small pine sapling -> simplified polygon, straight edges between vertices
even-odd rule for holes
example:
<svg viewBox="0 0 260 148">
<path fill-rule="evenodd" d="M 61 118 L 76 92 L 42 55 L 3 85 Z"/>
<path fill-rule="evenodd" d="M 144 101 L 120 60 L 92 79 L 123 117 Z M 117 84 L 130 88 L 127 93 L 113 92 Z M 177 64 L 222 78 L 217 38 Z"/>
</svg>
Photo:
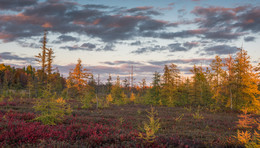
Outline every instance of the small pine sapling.
<svg viewBox="0 0 260 148">
<path fill-rule="evenodd" d="M 67 114 L 71 114 L 72 110 L 70 107 L 63 98 L 53 99 L 55 98 L 50 98 L 46 99 L 43 99 L 39 100 L 33 108 L 38 112 L 40 112 L 40 116 L 37 117 L 33 120 L 40 121 L 44 124 L 49 125 L 54 125 L 63 121 L 65 115 Z"/>
<path fill-rule="evenodd" d="M 148 115 L 147 116 L 149 120 L 149 122 L 144 122 L 144 126 L 143 131 L 146 133 L 139 133 L 139 137 L 145 141 L 149 143 L 153 143 L 156 137 L 156 134 L 160 128 L 160 118 L 156 119 L 155 116 L 159 114 L 158 113 L 153 107 L 151 107 L 151 111 L 146 113 L 148 113 Z"/>
<path fill-rule="evenodd" d="M 193 115 L 192 113 L 193 118 L 196 119 L 201 120 L 199 119 L 204 119 L 203 115 L 201 114 L 200 113 L 200 105 L 197 110 Z"/>
<path fill-rule="evenodd" d="M 87 94 L 81 98 L 81 103 L 83 104 L 82 108 L 87 109 L 87 108 L 91 108 L 92 106 L 92 99 L 95 98 L 95 94 L 92 92 L 87 92 L 89 93 L 85 93 Z"/>
</svg>

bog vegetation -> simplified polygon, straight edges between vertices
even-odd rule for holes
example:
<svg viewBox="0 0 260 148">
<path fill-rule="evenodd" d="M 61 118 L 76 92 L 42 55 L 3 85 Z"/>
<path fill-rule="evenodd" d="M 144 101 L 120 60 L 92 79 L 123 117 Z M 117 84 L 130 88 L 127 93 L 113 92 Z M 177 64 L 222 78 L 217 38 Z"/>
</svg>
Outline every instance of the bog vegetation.
<svg viewBox="0 0 260 148">
<path fill-rule="evenodd" d="M 41 52 L 35 57 L 41 67 L 40 69 L 36 69 L 29 65 L 23 68 L 16 68 L 4 64 L 0 64 L 0 91 L 1 96 L 0 101 L 1 105 L 0 134 L 0 140 L 1 146 L 9 146 L 26 145 L 30 146 L 54 144 L 58 146 L 102 146 L 110 145 L 115 146 L 127 145 L 131 147 L 154 146 L 177 146 L 184 145 L 191 146 L 195 144 L 200 145 L 225 145 L 253 147 L 259 146 L 260 142 L 260 138 L 259 134 L 260 128 L 260 85 L 259 80 L 260 63 L 254 67 L 250 62 L 250 58 L 244 49 L 238 49 L 237 55 L 224 58 L 216 56 L 209 67 L 203 67 L 195 64 L 191 70 L 193 76 L 189 78 L 180 75 L 180 71 L 176 64 L 165 65 L 162 74 L 154 72 L 152 84 L 148 86 L 145 79 L 141 81 L 139 86 L 132 86 L 128 79 L 121 81 L 119 75 L 114 82 L 110 74 L 106 83 L 100 83 L 89 70 L 83 67 L 79 58 L 74 69 L 69 72 L 69 78 L 62 77 L 58 70 L 53 68 L 52 64 L 55 57 L 53 49 L 47 47 L 47 32 L 45 32 Z M 213 128 L 209 121 L 220 113 L 225 120 L 225 114 L 232 113 L 238 115 L 237 122 L 232 121 L 226 125 L 232 124 L 232 132 L 228 133 L 222 140 L 221 137 L 210 138 L 209 141 L 202 138 L 194 137 L 187 134 L 182 135 L 175 131 L 173 133 L 174 126 L 178 126 L 189 119 L 193 123 L 205 122 L 204 132 Z M 113 113 L 123 112 L 125 106 L 126 110 L 129 106 L 137 108 L 133 113 L 137 117 L 143 115 L 145 120 L 143 123 L 126 123 L 123 117 L 114 117 L 119 119 L 104 119 L 99 123 L 95 123 L 91 120 L 84 124 L 85 120 L 77 117 L 82 112 L 86 113 L 86 119 L 90 112 L 98 112 L 103 118 L 104 110 L 109 110 L 113 108 L 121 108 Z M 171 118 L 172 125 L 167 122 L 166 128 L 160 114 L 160 107 L 180 109 L 180 112 Z M 153 107 L 146 111 L 141 111 L 138 105 L 148 109 L 150 105 L 158 107 L 158 113 Z M 165 134 L 163 127 L 168 130 L 171 128 L 173 135 Z M 196 142 L 186 142 L 192 138 L 203 140 Z M 30 109 L 21 108 L 28 105 Z M 24 135 L 19 138 L 19 134 Z M 206 111 L 211 115 L 205 114 Z"/>
</svg>

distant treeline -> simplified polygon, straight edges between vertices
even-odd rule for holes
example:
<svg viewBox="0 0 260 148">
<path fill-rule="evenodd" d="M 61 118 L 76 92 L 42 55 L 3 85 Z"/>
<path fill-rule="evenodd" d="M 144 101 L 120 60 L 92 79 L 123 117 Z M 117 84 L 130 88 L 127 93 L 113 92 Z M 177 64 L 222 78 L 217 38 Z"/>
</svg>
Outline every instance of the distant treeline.
<svg viewBox="0 0 260 148">
<path fill-rule="evenodd" d="M 38 98 L 55 97 L 60 96 L 71 99 L 79 99 L 82 103 L 82 107 L 90 107 L 95 104 L 99 107 L 105 107 L 112 103 L 117 104 L 134 103 L 160 105 L 175 106 L 185 106 L 190 105 L 199 106 L 204 106 L 214 110 L 231 108 L 237 110 L 246 108 L 252 112 L 259 112 L 260 108 L 259 73 L 260 67 L 260 63 L 254 68 L 250 62 L 250 58 L 244 49 L 239 49 L 235 57 L 229 56 L 223 60 L 217 55 L 208 68 L 204 68 L 195 65 L 191 70 L 192 74 L 192 78 L 186 78 L 180 75 L 180 71 L 176 64 L 165 65 L 163 75 L 156 72 L 153 75 L 153 79 L 151 87 L 147 87 L 145 79 L 139 82 L 140 86 L 131 86 L 128 79 L 123 80 L 121 84 L 119 76 L 113 84 L 110 74 L 105 84 L 99 82 L 99 79 L 96 80 L 90 72 L 82 67 L 80 58 L 75 68 L 69 73 L 69 78 L 63 78 L 57 69 L 55 73 L 51 66 L 54 58 L 52 49 L 46 47 L 46 37 L 47 33 L 45 32 L 43 40 L 42 52 L 37 55 L 36 58 L 42 68 L 37 70 L 31 66 L 20 68 L 15 68 L 8 65 L 0 64 L 0 84 L 1 94 L 6 97 L 10 94 L 8 90 L 26 90 L 26 96 Z"/>
</svg>

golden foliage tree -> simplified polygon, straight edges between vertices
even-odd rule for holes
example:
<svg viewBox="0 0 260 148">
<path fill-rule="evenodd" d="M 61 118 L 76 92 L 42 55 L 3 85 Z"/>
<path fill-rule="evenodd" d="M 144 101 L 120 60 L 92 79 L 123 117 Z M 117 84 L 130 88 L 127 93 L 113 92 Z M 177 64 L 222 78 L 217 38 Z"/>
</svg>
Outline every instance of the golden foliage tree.
<svg viewBox="0 0 260 148">
<path fill-rule="evenodd" d="M 234 60 L 230 54 L 225 60 L 225 65 L 227 68 L 227 74 L 226 79 L 224 83 L 226 89 L 225 89 L 228 100 L 227 101 L 226 106 L 230 106 L 231 110 L 233 107 L 233 94 L 235 90 L 234 88 L 235 80 L 235 76 L 234 78 L 235 73 L 234 64 Z"/>
<path fill-rule="evenodd" d="M 78 62 L 72 72 L 71 71 L 69 77 L 67 81 L 67 86 L 71 88 L 72 87 L 76 88 L 79 94 L 82 94 L 85 89 L 90 87 L 89 86 L 88 83 L 87 84 L 89 78 L 91 75 L 91 73 L 87 72 L 90 70 L 88 70 L 82 66 L 81 61 L 82 63 L 81 59 L 78 59 Z"/>
<path fill-rule="evenodd" d="M 244 49 L 240 49 L 235 59 L 234 69 L 235 71 L 235 82 L 236 88 L 234 104 L 237 109 L 247 108 L 249 111 L 258 112 L 260 111 L 260 102 L 259 98 L 260 92 L 258 89 L 257 82 L 258 84 L 258 79 L 256 73 L 253 72 L 253 67 L 250 63 L 250 58 L 247 54 L 247 53 Z"/>
</svg>

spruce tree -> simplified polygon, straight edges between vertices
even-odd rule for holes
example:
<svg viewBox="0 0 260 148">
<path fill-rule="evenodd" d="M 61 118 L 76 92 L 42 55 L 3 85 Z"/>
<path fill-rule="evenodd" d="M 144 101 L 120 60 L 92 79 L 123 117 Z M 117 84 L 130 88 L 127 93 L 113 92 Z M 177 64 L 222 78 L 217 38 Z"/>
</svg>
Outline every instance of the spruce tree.
<svg viewBox="0 0 260 148">
<path fill-rule="evenodd" d="M 212 88 L 213 98 L 216 102 L 218 105 L 222 105 L 224 101 L 224 97 L 222 93 L 223 88 L 223 84 L 222 83 L 225 77 L 225 71 L 223 69 L 224 64 L 219 56 L 215 56 L 215 59 L 213 59 L 210 65 L 211 69 L 211 73 L 210 71 L 212 82 Z"/>
<path fill-rule="evenodd" d="M 238 109 L 246 108 L 251 111 L 255 112 L 259 112 L 260 108 L 260 102 L 259 98 L 260 92 L 257 85 L 258 81 L 256 73 L 253 72 L 253 67 L 250 62 L 250 58 L 247 54 L 247 53 L 244 49 L 240 49 L 235 59 L 234 69 L 235 67 L 236 90 L 234 98 L 235 98 L 234 102 L 234 106 Z"/>
<path fill-rule="evenodd" d="M 55 56 L 53 56 L 54 53 L 51 47 L 49 50 L 47 47 L 47 65 L 45 66 L 47 66 L 46 70 L 48 75 L 52 74 L 53 69 L 52 62 L 53 64 L 53 60 Z"/>
</svg>

